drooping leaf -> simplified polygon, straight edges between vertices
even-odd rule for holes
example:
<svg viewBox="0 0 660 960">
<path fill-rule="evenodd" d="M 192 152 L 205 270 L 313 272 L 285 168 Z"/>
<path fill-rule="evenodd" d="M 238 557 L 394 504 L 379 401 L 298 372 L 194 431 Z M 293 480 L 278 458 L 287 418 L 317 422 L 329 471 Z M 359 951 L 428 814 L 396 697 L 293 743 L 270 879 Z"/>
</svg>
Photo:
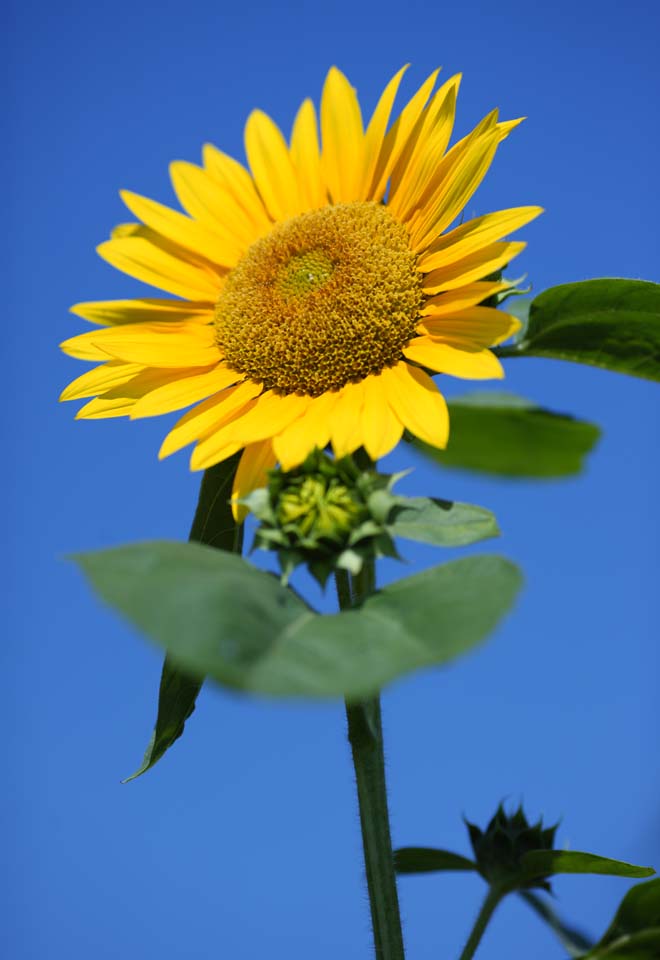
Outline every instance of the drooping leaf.
<svg viewBox="0 0 660 960">
<path fill-rule="evenodd" d="M 441 871 L 475 871 L 477 867 L 473 860 L 449 851 L 434 848 L 416 847 L 405 847 L 397 850 L 394 855 L 396 871 L 401 874 L 423 873 Z"/>
<path fill-rule="evenodd" d="M 129 782 L 149 770 L 183 733 L 186 722 L 194 711 L 197 697 L 204 681 L 181 670 L 166 654 L 161 673 L 156 723 L 140 767 L 123 782 Z M 202 479 L 198 502 L 189 537 L 191 541 L 203 543 L 225 550 L 241 551 L 243 527 L 235 523 L 230 506 L 231 491 L 240 453 L 205 471 Z"/>
<path fill-rule="evenodd" d="M 468 545 L 491 537 L 498 536 L 500 532 L 494 515 L 484 508 L 467 504 L 420 497 L 421 498 L 406 498 L 404 505 L 395 509 L 394 514 L 388 525 L 388 530 L 391 535 L 439 546 L 451 547 Z"/>
<path fill-rule="evenodd" d="M 531 302 L 527 326 L 521 339 L 515 344 L 499 348 L 496 352 L 503 357 L 545 357 L 578 362 L 653 380 L 660 380 L 660 284 L 635 279 L 601 278 L 556 286 L 542 293 Z"/>
<path fill-rule="evenodd" d="M 180 667 L 194 676 L 206 675 L 227 686 L 269 695 L 361 698 L 375 694 L 385 684 L 419 667 L 443 664 L 484 640 L 511 605 L 522 581 L 518 569 L 507 560 L 494 556 L 476 556 L 435 567 L 391 585 L 368 598 L 360 609 L 327 616 L 317 615 L 291 590 L 236 555 L 195 544 L 153 542 L 80 555 L 75 558 L 102 598 L 163 647 Z"/>
<path fill-rule="evenodd" d="M 628 877 L 651 877 L 655 872 L 654 868 L 635 865 L 624 862 L 587 853 L 575 851 L 549 850 L 534 850 L 525 854 L 521 859 L 521 865 L 528 878 L 547 877 L 559 874 L 595 874 Z"/>
<path fill-rule="evenodd" d="M 584 952 L 592 947 L 593 942 L 580 931 L 562 920 L 547 900 L 542 896 L 531 890 L 519 891 L 519 895 L 548 925 L 556 935 L 559 941 L 572 958 L 578 958 L 583 956 Z"/>
<path fill-rule="evenodd" d="M 554 478 L 578 474 L 582 469 L 584 458 L 593 448 L 600 434 L 599 428 L 592 424 L 544 409 L 520 397 L 506 393 L 486 393 L 478 392 L 452 400 L 449 405 L 451 427 L 449 443 L 443 451 L 413 439 L 413 444 L 429 457 L 446 467 L 464 469 L 493 475 L 524 478 Z"/>
<path fill-rule="evenodd" d="M 157 717 L 155 727 L 139 768 L 122 782 L 126 783 L 137 778 L 151 768 L 183 733 L 185 723 L 194 711 L 196 699 L 202 686 L 202 680 L 190 676 L 175 665 L 167 655 L 163 664 L 160 682 Z"/>
</svg>

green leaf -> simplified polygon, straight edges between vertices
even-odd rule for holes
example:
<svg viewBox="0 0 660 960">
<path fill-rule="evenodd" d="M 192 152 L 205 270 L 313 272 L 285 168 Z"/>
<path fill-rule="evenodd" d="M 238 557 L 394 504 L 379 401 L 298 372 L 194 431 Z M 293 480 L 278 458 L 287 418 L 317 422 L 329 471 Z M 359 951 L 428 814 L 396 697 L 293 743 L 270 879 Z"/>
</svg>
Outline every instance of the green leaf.
<svg viewBox="0 0 660 960">
<path fill-rule="evenodd" d="M 449 443 L 445 450 L 440 450 L 413 439 L 414 445 L 432 459 L 446 467 L 463 469 L 500 476 L 528 478 L 553 478 L 579 474 L 585 457 L 592 449 L 601 433 L 595 425 L 541 408 L 529 401 L 511 394 L 479 392 L 452 400 L 449 405 L 451 427 Z"/>
<path fill-rule="evenodd" d="M 392 519 L 388 525 L 388 530 L 391 535 L 439 546 L 450 547 L 468 545 L 490 537 L 498 536 L 500 532 L 494 515 L 486 509 L 476 506 L 437 499 L 421 498 L 406 498 L 401 507 L 395 509 Z"/>
<path fill-rule="evenodd" d="M 139 768 L 122 782 L 126 783 L 137 778 L 151 768 L 183 733 L 185 723 L 194 711 L 196 699 L 202 686 L 202 681 L 191 677 L 176 666 L 168 656 L 163 663 L 159 692 L 157 719 L 153 733 Z"/>
<path fill-rule="evenodd" d="M 652 928 L 660 928 L 660 877 L 648 882 L 636 885 L 629 890 L 624 897 L 610 926 L 596 947 L 600 948 L 625 936 Z"/>
<path fill-rule="evenodd" d="M 646 281 L 629 279 L 602 278 L 561 285 L 546 290 L 532 301 L 526 330 L 520 342 L 495 350 L 502 357 L 533 356 L 574 361 L 653 380 L 660 380 L 660 285 Z"/>
<path fill-rule="evenodd" d="M 548 902 L 535 892 L 527 890 L 519 891 L 519 895 L 548 925 L 556 935 L 559 941 L 572 958 L 583 957 L 584 951 L 591 948 L 593 941 L 586 937 L 583 933 L 562 920 Z"/>
<path fill-rule="evenodd" d="M 595 874 L 628 877 L 647 877 L 653 875 L 655 871 L 652 867 L 644 867 L 583 852 L 554 850 L 532 850 L 521 857 L 521 866 L 524 872 L 530 879 L 551 876 L 558 874 Z"/>
<path fill-rule="evenodd" d="M 327 616 L 317 615 L 291 590 L 236 555 L 195 544 L 154 542 L 81 555 L 75 558 L 102 598 L 163 647 L 187 673 L 200 677 L 206 675 L 227 686 L 269 695 L 362 698 L 375 694 L 385 684 L 417 668 L 445 663 L 484 640 L 513 602 L 522 580 L 516 566 L 497 556 L 470 557 L 430 569 L 396 583 L 369 597 L 360 609 Z"/>
<path fill-rule="evenodd" d="M 401 874 L 420 873 L 440 871 L 477 871 L 476 863 L 467 858 L 449 851 L 434 848 L 414 847 L 405 847 L 397 850 L 394 855 L 396 871 Z"/>
<path fill-rule="evenodd" d="M 140 767 L 122 782 L 129 782 L 149 770 L 183 733 L 186 722 L 193 712 L 203 681 L 181 670 L 167 655 L 162 666 L 156 723 Z M 221 549 L 241 552 L 243 527 L 236 524 L 231 510 L 230 499 L 233 480 L 240 457 L 240 453 L 205 471 L 203 476 L 196 510 L 189 536 L 190 540 L 208 544 Z"/>
<path fill-rule="evenodd" d="M 584 956 L 581 960 L 658 960 L 660 956 L 660 928 L 649 928 L 649 929 L 621 937 L 603 947 L 598 947 Z"/>
</svg>

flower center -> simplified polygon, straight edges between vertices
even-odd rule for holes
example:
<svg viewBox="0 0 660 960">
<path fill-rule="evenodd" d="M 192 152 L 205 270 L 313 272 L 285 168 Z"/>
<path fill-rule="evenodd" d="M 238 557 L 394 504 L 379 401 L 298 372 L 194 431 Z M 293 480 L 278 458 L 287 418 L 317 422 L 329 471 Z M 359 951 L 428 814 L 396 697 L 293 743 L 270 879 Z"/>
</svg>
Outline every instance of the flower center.
<svg viewBox="0 0 660 960">
<path fill-rule="evenodd" d="M 231 367 L 281 394 L 297 393 L 315 396 L 377 373 L 400 360 L 402 348 L 413 335 L 422 303 L 422 279 L 404 227 L 394 219 L 385 206 L 371 202 L 356 202 L 330 206 L 298 216 L 275 226 L 270 234 L 254 243 L 228 277 L 215 309 L 216 340 Z"/>
</svg>

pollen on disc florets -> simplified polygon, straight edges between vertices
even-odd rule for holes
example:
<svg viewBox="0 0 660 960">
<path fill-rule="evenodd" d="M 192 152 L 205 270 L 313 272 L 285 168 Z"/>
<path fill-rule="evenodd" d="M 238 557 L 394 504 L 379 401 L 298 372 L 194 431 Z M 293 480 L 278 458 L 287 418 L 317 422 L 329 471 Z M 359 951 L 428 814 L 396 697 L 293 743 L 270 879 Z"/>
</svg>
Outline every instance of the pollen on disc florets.
<svg viewBox="0 0 660 960">
<path fill-rule="evenodd" d="M 405 227 L 396 221 L 385 206 L 369 201 L 326 206 L 276 225 L 268 235 L 254 243 L 228 277 L 215 309 L 216 340 L 231 367 L 281 394 L 297 393 L 315 396 L 377 373 L 400 360 L 402 348 L 413 335 L 423 300 L 422 281 Z"/>
</svg>

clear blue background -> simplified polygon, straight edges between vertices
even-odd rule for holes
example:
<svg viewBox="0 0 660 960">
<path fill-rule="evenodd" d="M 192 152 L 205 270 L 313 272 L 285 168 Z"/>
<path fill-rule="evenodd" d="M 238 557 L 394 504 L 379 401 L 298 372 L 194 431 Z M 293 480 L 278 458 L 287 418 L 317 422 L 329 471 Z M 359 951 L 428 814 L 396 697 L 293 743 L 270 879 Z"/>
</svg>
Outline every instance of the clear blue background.
<svg viewBox="0 0 660 960">
<path fill-rule="evenodd" d="M 243 119 L 258 105 L 288 128 L 300 99 L 319 95 L 326 69 L 335 62 L 349 74 L 367 111 L 394 70 L 410 59 L 409 93 L 437 65 L 464 73 L 457 127 L 461 134 L 496 104 L 505 117 L 530 117 L 504 145 L 467 213 L 538 202 L 549 212 L 523 232 L 530 247 L 518 262 L 537 290 L 599 274 L 657 279 L 658 7 L 650 1 L 554 3 L 304 3 L 38 2 L 23 0 L 8 15 L 3 61 L 10 70 L 9 148 L 2 155 L 10 212 L 3 233 L 11 275 L 5 288 L 3 390 L 6 434 L 2 508 L 9 527 L 4 576 L 11 608 L 3 651 L 7 784 L 1 797 L 11 819 L 2 938 L 12 960 L 280 958 L 291 960 L 369 959 L 370 939 L 351 771 L 341 706 L 262 702 L 207 688 L 183 739 L 148 776 L 128 786 L 118 784 L 138 763 L 153 721 L 160 655 L 98 605 L 64 554 L 144 538 L 186 538 L 199 478 L 188 473 L 185 456 L 156 462 L 165 422 L 74 422 L 74 406 L 57 406 L 56 395 L 84 366 L 58 354 L 57 342 L 83 329 L 66 308 L 78 300 L 139 295 L 144 288 L 100 262 L 93 249 L 125 215 L 116 192 L 122 186 L 168 201 L 167 161 L 176 157 L 196 161 L 206 139 L 241 157 Z M 468 852 L 461 814 L 482 823 L 505 797 L 561 824 L 559 842 L 637 862 L 660 864 L 658 701 L 658 387 L 653 384 L 587 368 L 540 361 L 511 362 L 507 388 L 601 424 L 605 434 L 583 477 L 558 483 L 508 483 L 433 471 L 419 461 L 406 489 L 481 503 L 496 511 L 504 534 L 498 548 L 525 567 L 527 586 L 518 607 L 484 649 L 447 670 L 418 675 L 395 684 L 384 696 L 394 840 L 397 844 L 428 843 Z M 401 899 L 410 960 L 456 957 L 484 890 L 478 877 L 440 875 L 402 880 Z M 512 899 L 497 914 L 480 957 L 561 960 L 562 950 L 523 905 Z M 558 878 L 560 907 L 594 934 L 602 931 L 628 882 L 597 878 Z M 434 552 L 406 546 L 409 572 L 436 561 Z M 398 453 L 389 466 L 411 465 Z"/>
</svg>

